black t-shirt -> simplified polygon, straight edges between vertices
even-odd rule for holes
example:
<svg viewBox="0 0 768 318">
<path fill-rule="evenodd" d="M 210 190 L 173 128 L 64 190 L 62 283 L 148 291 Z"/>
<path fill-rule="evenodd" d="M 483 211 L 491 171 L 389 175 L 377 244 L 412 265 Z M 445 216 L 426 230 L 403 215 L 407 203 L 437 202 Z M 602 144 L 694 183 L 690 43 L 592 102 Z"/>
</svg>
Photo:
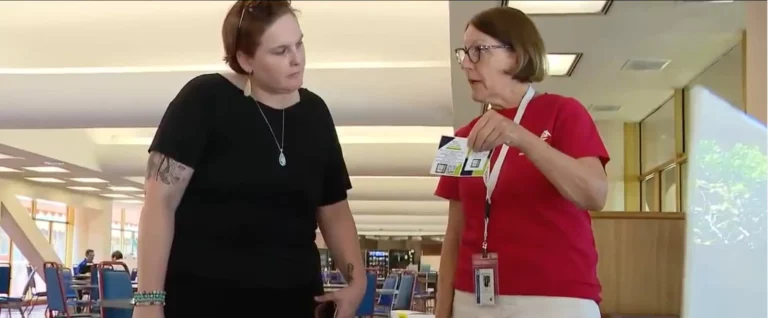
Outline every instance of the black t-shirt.
<svg viewBox="0 0 768 318">
<path fill-rule="evenodd" d="M 332 117 L 326 104 L 319 96 L 305 89 L 300 89 L 300 101 L 282 111 L 258 103 L 220 74 L 207 74 L 192 79 L 168 106 L 150 148 L 194 169 L 194 173 L 175 214 L 175 230 L 168 268 L 169 274 L 178 273 L 211 276 L 227 280 L 246 281 L 259 287 L 305 286 L 320 282 L 320 262 L 315 240 L 318 207 L 344 201 L 351 185 Z M 280 152 L 275 140 L 282 141 L 287 165 L 281 166 L 278 159 Z M 266 121 L 272 126 L 273 135 Z"/>
</svg>

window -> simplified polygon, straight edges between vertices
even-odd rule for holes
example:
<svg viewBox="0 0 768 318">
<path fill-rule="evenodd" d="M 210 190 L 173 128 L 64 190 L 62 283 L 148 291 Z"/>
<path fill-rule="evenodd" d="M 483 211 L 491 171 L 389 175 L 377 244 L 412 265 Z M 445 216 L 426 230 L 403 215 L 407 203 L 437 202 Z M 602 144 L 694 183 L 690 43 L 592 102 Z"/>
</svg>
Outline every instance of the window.
<svg viewBox="0 0 768 318">
<path fill-rule="evenodd" d="M 27 209 L 37 228 L 53 248 L 56 253 L 63 262 L 67 263 L 67 257 L 68 253 L 71 248 L 68 237 L 72 234 L 71 229 L 72 212 L 65 203 L 40 199 L 34 199 L 22 196 L 17 196 L 18 201 Z M 9 251 L 9 258 L 12 268 L 11 291 L 11 295 L 18 295 L 22 292 L 27 279 L 27 268 L 28 264 L 26 258 L 5 233 L 0 236 L 0 256 L 3 251 Z M 41 278 L 36 276 L 36 282 L 39 290 L 45 290 L 45 286 L 44 282 Z"/>
<path fill-rule="evenodd" d="M 674 98 L 670 98 L 669 100 L 643 120 L 640 125 L 641 143 L 641 170 L 644 172 L 651 170 L 673 159 L 677 156 L 675 146 L 675 119 Z"/>
<path fill-rule="evenodd" d="M 119 208 L 113 209 L 112 222 L 111 247 L 112 251 L 120 250 L 125 257 L 137 257 L 137 252 L 139 225 L 138 225 L 141 206 L 129 209 Z"/>
</svg>

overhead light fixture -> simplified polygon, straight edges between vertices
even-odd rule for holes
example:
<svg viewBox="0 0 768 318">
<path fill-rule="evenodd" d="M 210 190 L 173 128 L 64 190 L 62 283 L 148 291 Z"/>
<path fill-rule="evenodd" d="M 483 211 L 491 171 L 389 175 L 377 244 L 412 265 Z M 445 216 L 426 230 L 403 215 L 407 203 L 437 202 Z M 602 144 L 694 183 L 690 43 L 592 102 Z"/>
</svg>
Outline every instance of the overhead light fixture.
<svg viewBox="0 0 768 318">
<path fill-rule="evenodd" d="M 588 1 L 551 1 L 502 1 L 502 4 L 520 10 L 528 15 L 561 15 L 584 14 L 606 14 L 612 2 L 611 0 L 605 1 L 590 0 Z"/>
<path fill-rule="evenodd" d="M 129 199 L 132 197 L 124 194 L 101 194 L 101 196 L 112 198 L 116 198 Z"/>
<path fill-rule="evenodd" d="M 5 159 L 24 159 L 22 158 L 16 157 L 1 153 L 0 154 L 0 160 Z"/>
<path fill-rule="evenodd" d="M 108 181 L 98 178 L 70 178 L 70 180 L 81 183 L 108 183 Z"/>
<path fill-rule="evenodd" d="M 143 198 L 146 196 L 143 194 L 139 194 L 134 196 L 138 197 Z"/>
<path fill-rule="evenodd" d="M 68 173 L 69 171 L 60 167 L 54 166 L 41 166 L 37 167 L 23 167 L 23 169 L 40 173 Z"/>
<path fill-rule="evenodd" d="M 111 189 L 110 190 L 118 192 L 140 192 L 144 190 L 135 187 L 127 186 L 111 186 L 107 188 Z"/>
<path fill-rule="evenodd" d="M 67 188 L 79 191 L 87 191 L 91 192 L 96 191 L 100 191 L 100 189 L 92 187 L 82 186 L 72 186 Z"/>
<path fill-rule="evenodd" d="M 548 75 L 556 77 L 569 77 L 573 72 L 577 64 L 582 57 L 582 53 L 554 53 L 550 54 L 547 54 L 548 70 Z"/>
<path fill-rule="evenodd" d="M 45 183 L 65 183 L 65 181 L 58 179 L 54 178 L 40 177 L 27 177 L 26 179 L 31 181 Z"/>
<path fill-rule="evenodd" d="M 6 167 L 0 166 L 0 173 L 5 172 L 21 172 L 18 170 Z"/>
<path fill-rule="evenodd" d="M 116 202 L 122 203 L 137 204 L 141 204 L 145 203 L 141 200 L 117 200 Z"/>
</svg>

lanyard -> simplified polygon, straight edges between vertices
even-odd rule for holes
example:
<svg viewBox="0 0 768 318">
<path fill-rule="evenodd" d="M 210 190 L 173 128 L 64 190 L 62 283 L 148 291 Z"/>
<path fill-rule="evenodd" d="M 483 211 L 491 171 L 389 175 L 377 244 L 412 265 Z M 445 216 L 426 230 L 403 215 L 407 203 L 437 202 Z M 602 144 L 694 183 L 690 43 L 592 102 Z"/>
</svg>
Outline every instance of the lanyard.
<svg viewBox="0 0 768 318">
<path fill-rule="evenodd" d="M 491 206 L 491 197 L 497 183 L 500 171 L 509 148 L 506 144 L 504 144 L 495 162 L 490 170 L 486 170 L 486 172 L 483 176 L 483 180 L 486 186 L 485 214 L 484 219 L 484 230 L 482 246 L 484 256 L 487 256 L 487 246 L 488 226 L 490 218 Z M 523 115 L 529 103 L 532 99 L 535 93 L 535 91 L 532 86 L 529 86 L 527 91 L 521 101 L 516 114 L 513 120 L 514 123 L 519 125 Z"/>
</svg>

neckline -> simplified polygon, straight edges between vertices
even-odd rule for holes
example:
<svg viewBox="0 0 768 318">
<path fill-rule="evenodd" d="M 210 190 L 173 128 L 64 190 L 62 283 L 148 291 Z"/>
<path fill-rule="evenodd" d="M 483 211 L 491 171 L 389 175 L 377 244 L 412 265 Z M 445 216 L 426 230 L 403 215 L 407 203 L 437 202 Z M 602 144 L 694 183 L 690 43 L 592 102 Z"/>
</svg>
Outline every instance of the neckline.
<svg viewBox="0 0 768 318">
<path fill-rule="evenodd" d="M 231 87 L 234 91 L 238 93 L 239 97 L 246 100 L 255 106 L 266 110 L 264 111 L 287 111 L 290 109 L 296 108 L 297 105 L 301 104 L 304 99 L 303 88 L 298 89 L 299 96 L 299 100 L 295 103 L 291 105 L 284 108 L 278 108 L 270 105 L 261 101 L 259 101 L 252 97 L 248 97 L 244 96 L 244 91 L 222 73 L 214 73 L 221 79 L 226 82 L 227 86 Z"/>
</svg>

